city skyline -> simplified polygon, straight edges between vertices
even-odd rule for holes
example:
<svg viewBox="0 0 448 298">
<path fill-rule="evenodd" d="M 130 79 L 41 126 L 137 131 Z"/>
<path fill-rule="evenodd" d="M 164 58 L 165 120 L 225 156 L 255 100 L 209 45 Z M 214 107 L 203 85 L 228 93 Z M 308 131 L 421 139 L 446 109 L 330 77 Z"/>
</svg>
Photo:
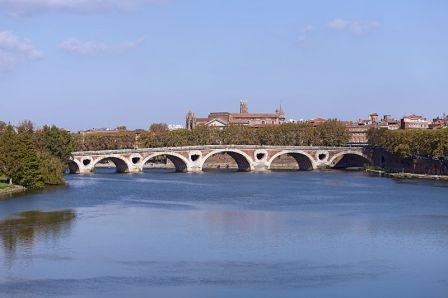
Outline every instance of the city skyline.
<svg viewBox="0 0 448 298">
<path fill-rule="evenodd" d="M 202 116 L 211 111 L 233 111 L 240 98 L 250 101 L 252 113 L 272 111 L 281 103 L 288 119 L 309 119 L 317 116 L 350 120 L 365 118 L 369 113 L 390 114 L 397 118 L 411 114 L 419 114 L 431 119 L 447 111 L 446 99 L 448 92 L 444 71 L 448 65 L 448 43 L 444 37 L 448 30 L 448 22 L 444 14 L 448 6 L 444 1 L 393 1 L 364 1 L 360 3 L 341 1 L 337 3 L 294 1 L 249 1 L 245 2 L 229 1 L 225 3 L 197 1 L 72 1 L 71 5 L 47 0 L 32 1 L 24 0 L 17 4 L 0 0 L 0 120 L 16 123 L 28 118 L 38 125 L 53 124 L 72 130 L 80 130 L 95 127 L 113 127 L 124 124 L 133 129 L 146 128 L 150 123 L 161 122 L 183 124 L 186 111 L 191 110 Z"/>
</svg>

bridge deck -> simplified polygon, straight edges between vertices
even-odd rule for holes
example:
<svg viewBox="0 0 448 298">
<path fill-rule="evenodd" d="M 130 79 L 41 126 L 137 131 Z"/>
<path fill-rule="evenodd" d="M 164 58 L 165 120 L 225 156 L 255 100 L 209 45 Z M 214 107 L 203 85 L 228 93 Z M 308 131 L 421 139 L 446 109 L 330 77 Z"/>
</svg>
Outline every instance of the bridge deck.
<svg viewBox="0 0 448 298">
<path fill-rule="evenodd" d="M 173 147 L 144 148 L 132 149 L 105 150 L 91 151 L 80 151 L 71 153 L 74 156 L 102 155 L 113 154 L 119 154 L 142 153 L 172 152 L 201 150 L 232 149 L 255 149 L 288 150 L 357 150 L 361 150 L 366 147 L 361 145 L 339 146 L 285 146 L 277 145 L 279 146 L 263 145 L 206 145 L 202 146 L 195 146 Z"/>
</svg>

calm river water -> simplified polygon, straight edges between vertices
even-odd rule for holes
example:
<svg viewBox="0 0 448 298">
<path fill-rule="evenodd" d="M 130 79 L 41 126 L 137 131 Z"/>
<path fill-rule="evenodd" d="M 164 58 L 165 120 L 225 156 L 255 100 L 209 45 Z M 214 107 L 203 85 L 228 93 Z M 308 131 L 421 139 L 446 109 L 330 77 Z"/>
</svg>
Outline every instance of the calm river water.
<svg viewBox="0 0 448 298">
<path fill-rule="evenodd" d="M 448 184 L 435 182 L 403 181 L 366 176 L 361 173 L 337 172 L 212 173 L 196 174 L 179 174 L 153 170 L 142 174 L 115 174 L 102 170 L 94 176 L 67 176 L 68 186 L 51 191 L 0 201 L 0 297 L 288 297 L 448 297 Z"/>
</svg>

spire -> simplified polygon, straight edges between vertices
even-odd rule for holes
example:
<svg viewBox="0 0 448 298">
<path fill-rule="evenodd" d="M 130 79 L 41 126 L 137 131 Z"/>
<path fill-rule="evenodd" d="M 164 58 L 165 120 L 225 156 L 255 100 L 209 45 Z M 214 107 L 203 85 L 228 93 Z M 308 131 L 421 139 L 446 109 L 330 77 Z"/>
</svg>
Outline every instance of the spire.
<svg viewBox="0 0 448 298">
<path fill-rule="evenodd" d="M 281 103 L 280 101 L 279 107 L 276 111 L 276 114 L 284 115 L 284 111 Z"/>
</svg>

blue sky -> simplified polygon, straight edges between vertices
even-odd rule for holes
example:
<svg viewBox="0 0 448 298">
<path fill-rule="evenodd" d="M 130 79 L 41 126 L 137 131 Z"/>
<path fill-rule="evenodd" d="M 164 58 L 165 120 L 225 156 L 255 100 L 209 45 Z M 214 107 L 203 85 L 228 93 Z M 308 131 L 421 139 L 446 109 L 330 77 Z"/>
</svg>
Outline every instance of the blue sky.
<svg viewBox="0 0 448 298">
<path fill-rule="evenodd" d="M 249 0 L 243 1 L 131 0 L 0 0 L 0 119 L 16 123 L 24 119 L 31 119 L 39 125 L 49 123 L 75 130 L 96 127 L 115 127 L 123 124 L 131 128 L 147 128 L 152 122 L 184 123 L 185 112 L 191 110 L 201 117 L 212 111 L 237 111 L 240 99 L 248 99 L 251 112 L 271 112 L 282 102 L 288 118 L 303 119 L 319 116 L 346 119 L 366 118 L 368 113 L 391 114 L 397 117 L 411 113 L 422 114 L 429 118 L 448 111 L 448 2 L 444 0 L 351 1 Z"/>
</svg>

